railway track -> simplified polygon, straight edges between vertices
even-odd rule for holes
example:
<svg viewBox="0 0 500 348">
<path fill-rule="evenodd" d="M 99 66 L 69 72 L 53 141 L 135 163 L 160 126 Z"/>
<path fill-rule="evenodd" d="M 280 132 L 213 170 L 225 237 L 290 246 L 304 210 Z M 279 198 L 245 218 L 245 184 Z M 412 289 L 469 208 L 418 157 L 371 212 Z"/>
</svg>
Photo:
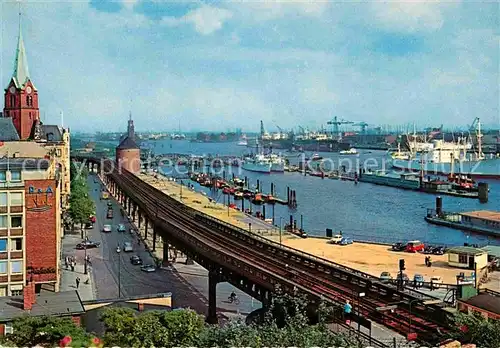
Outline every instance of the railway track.
<svg viewBox="0 0 500 348">
<path fill-rule="evenodd" d="M 377 312 L 375 308 L 387 306 L 390 301 L 380 299 L 370 293 L 361 299 L 357 298 L 356 288 L 350 284 L 339 284 L 328 277 L 323 273 L 316 271 L 276 254 L 271 254 L 231 236 L 220 230 L 208 227 L 197 219 L 199 213 L 144 182 L 133 174 L 126 172 L 121 174 L 113 173 L 112 177 L 130 197 L 135 198 L 136 203 L 151 216 L 156 216 L 169 231 L 173 230 L 181 231 L 185 240 L 196 240 L 209 248 L 225 255 L 227 259 L 237 260 L 240 265 L 248 264 L 261 272 L 269 274 L 280 282 L 297 288 L 303 292 L 319 296 L 336 303 L 344 303 L 347 299 L 351 300 L 354 306 L 354 311 L 365 317 L 370 318 L 403 334 L 407 334 L 411 327 L 411 332 L 417 333 L 419 337 L 424 338 L 434 335 L 437 330 L 446 331 L 444 327 L 415 312 L 426 310 L 416 305 L 413 314 L 403 308 L 399 308 L 392 312 Z M 262 284 L 262 279 L 255 277 L 252 281 L 265 286 L 270 284 Z M 235 272 L 242 271 L 236 267 Z"/>
</svg>

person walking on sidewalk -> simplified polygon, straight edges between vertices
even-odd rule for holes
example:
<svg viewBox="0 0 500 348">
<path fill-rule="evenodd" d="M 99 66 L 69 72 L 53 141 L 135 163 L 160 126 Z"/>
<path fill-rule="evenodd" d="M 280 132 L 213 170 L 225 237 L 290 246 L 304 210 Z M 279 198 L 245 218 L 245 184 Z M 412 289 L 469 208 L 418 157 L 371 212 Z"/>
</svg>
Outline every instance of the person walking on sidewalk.
<svg viewBox="0 0 500 348">
<path fill-rule="evenodd" d="M 66 256 L 65 259 L 65 268 L 68 269 L 69 267 L 68 256 Z"/>
<path fill-rule="evenodd" d="M 78 290 L 80 282 L 80 278 L 78 276 L 75 281 L 76 281 L 76 287 Z"/>
</svg>

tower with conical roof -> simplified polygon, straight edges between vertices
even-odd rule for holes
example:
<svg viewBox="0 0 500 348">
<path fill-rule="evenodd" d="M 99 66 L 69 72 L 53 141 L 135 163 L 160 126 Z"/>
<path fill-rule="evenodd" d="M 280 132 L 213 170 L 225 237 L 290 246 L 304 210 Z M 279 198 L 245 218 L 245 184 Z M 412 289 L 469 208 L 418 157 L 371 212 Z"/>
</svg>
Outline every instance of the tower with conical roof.
<svg viewBox="0 0 500 348">
<path fill-rule="evenodd" d="M 21 18 L 19 21 L 19 35 L 14 65 L 13 74 L 4 94 L 4 106 L 3 113 L 4 117 L 10 117 L 14 126 L 16 129 L 21 140 L 26 140 L 33 136 L 35 125 L 39 119 L 38 92 L 30 77 L 26 52 L 22 35 Z"/>
<path fill-rule="evenodd" d="M 128 121 L 127 132 L 125 135 L 121 137 L 120 143 L 116 149 L 116 162 L 118 166 L 119 170 L 125 169 L 133 173 L 138 173 L 141 167 L 140 158 L 140 147 L 137 145 L 136 140 L 134 126 L 131 113 L 130 112 Z"/>
</svg>

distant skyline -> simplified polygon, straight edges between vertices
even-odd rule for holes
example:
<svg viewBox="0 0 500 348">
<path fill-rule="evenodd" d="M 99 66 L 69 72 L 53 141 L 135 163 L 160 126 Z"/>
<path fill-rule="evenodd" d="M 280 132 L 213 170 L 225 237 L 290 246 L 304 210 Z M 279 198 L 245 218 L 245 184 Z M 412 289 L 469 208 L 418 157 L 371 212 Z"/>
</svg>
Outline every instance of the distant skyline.
<svg viewBox="0 0 500 348">
<path fill-rule="evenodd" d="M 60 112 L 64 111 L 64 125 L 75 131 L 124 131 L 130 109 L 138 131 L 176 130 L 180 124 L 183 131 L 205 130 L 218 131 L 240 128 L 246 131 L 258 131 L 262 119 L 267 129 L 302 127 L 318 128 L 335 116 L 354 122 L 366 122 L 372 125 L 416 123 L 421 126 L 465 126 L 478 116 L 485 125 L 500 125 L 499 3 L 495 2 L 442 1 L 355 2 L 301 1 L 231 1 L 227 0 L 178 2 L 164 1 L 114 1 L 80 2 L 22 2 L 22 26 L 31 78 L 39 91 L 42 122 L 60 125 Z M 19 20 L 17 2 L 0 2 L 0 79 L 5 89 L 12 75 Z"/>
</svg>

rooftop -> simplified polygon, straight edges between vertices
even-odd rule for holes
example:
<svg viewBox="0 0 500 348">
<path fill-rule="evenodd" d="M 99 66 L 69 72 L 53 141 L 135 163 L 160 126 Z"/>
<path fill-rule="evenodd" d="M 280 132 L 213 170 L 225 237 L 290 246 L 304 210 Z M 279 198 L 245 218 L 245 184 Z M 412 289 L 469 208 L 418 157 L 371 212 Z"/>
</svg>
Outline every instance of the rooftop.
<svg viewBox="0 0 500 348">
<path fill-rule="evenodd" d="M 471 305 L 488 311 L 500 315 L 500 296 L 496 296 L 493 292 L 485 292 L 477 295 L 463 302 Z"/>
<path fill-rule="evenodd" d="M 24 310 L 23 296 L 4 297 L 0 297 L 0 322 L 6 322 L 21 317 L 28 314 L 31 316 L 67 316 L 79 314 L 83 314 L 85 311 L 77 291 L 54 292 L 43 292 L 36 295 L 36 302 L 30 311 Z"/>
<path fill-rule="evenodd" d="M 117 148 L 118 149 L 140 149 L 140 148 L 134 140 L 128 136 L 124 139 L 123 139 Z"/>
<path fill-rule="evenodd" d="M 487 252 L 489 256 L 498 257 L 500 257 L 500 246 L 497 246 L 489 245 L 482 248 L 482 249 Z"/>
<path fill-rule="evenodd" d="M 458 246 L 460 247 L 455 247 L 448 249 L 447 253 L 460 254 L 479 255 L 484 254 L 487 252 L 485 250 L 477 248 L 466 246 Z"/>
<path fill-rule="evenodd" d="M 29 141 L 11 141 L 0 144 L 0 158 L 7 156 L 10 158 L 45 158 L 48 153 L 47 149 L 35 142 Z"/>
<path fill-rule="evenodd" d="M 500 222 L 500 212 L 490 211 L 471 211 L 473 212 L 469 212 L 461 213 L 462 216 L 466 216 L 496 222 Z"/>
<path fill-rule="evenodd" d="M 8 117 L 0 117 L 0 141 L 19 141 L 19 136 L 16 129 L 13 124 L 12 122 L 12 118 Z"/>
</svg>

